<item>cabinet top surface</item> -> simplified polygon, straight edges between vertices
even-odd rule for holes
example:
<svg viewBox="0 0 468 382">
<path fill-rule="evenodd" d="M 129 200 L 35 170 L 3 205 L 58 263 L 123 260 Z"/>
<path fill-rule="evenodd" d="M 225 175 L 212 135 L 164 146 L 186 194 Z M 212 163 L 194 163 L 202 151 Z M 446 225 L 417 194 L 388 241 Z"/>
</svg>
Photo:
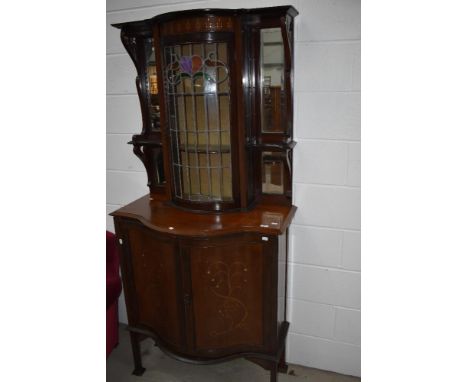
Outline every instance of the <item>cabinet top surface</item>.
<svg viewBox="0 0 468 382">
<path fill-rule="evenodd" d="M 192 9 L 176 11 L 166 13 L 154 16 L 153 18 L 142 20 L 120 23 L 112 24 L 112 26 L 120 29 L 125 26 L 137 26 L 140 24 L 144 24 L 154 22 L 163 22 L 179 18 L 180 17 L 187 17 L 199 15 L 233 15 L 252 14 L 261 13 L 265 14 L 272 13 L 286 13 L 293 17 L 299 14 L 294 6 L 290 5 L 285 5 L 283 6 L 278 6 L 259 8 L 241 8 L 237 9 L 233 8 L 208 8 Z"/>
<path fill-rule="evenodd" d="M 184 236 L 214 236 L 242 232 L 254 232 L 269 235 L 280 235 L 288 228 L 296 211 L 296 206 L 258 204 L 253 210 L 217 213 L 196 213 L 175 207 L 156 195 L 149 194 L 115 211 L 111 215 L 115 217 L 124 217 L 136 219 L 146 226 L 160 232 Z"/>
</svg>

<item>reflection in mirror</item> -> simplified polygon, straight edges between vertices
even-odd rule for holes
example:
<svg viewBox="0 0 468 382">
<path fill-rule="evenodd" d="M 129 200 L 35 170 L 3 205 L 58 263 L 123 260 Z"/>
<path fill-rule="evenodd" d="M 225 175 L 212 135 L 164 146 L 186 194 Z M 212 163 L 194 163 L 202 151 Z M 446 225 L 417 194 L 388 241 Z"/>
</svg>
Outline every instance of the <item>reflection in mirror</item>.
<svg viewBox="0 0 468 382">
<path fill-rule="evenodd" d="M 147 64 L 147 87 L 149 90 L 148 98 L 149 97 L 151 128 L 154 130 L 159 130 L 160 122 L 159 99 L 157 81 L 155 54 L 153 43 L 153 39 L 146 39 L 146 49 L 148 53 L 151 52 L 150 54 L 147 54 L 148 59 Z"/>
<path fill-rule="evenodd" d="M 284 79 L 284 51 L 282 35 L 280 28 L 261 29 L 260 42 L 260 60 L 262 92 L 261 93 L 261 116 L 262 132 L 269 132 L 280 133 L 285 131 L 285 102 Z"/>
<path fill-rule="evenodd" d="M 262 152 L 262 192 L 265 194 L 284 194 L 284 166 L 282 157 L 280 153 L 274 152 Z"/>
<path fill-rule="evenodd" d="M 156 176 L 156 180 L 157 184 L 164 184 L 165 182 L 164 168 L 163 161 L 163 154 L 162 149 L 158 148 L 154 148 L 156 149 L 153 149 L 153 156 L 154 154 L 153 161 L 156 166 L 156 172 L 155 170 Z"/>
</svg>

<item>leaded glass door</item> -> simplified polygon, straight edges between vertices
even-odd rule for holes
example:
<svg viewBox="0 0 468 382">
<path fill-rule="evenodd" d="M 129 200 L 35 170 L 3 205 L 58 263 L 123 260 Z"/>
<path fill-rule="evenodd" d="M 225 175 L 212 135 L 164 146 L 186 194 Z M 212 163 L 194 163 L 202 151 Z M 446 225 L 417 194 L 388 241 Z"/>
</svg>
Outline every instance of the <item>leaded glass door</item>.
<svg viewBox="0 0 468 382">
<path fill-rule="evenodd" d="M 235 148 L 232 132 L 233 122 L 231 76 L 232 48 L 228 41 L 205 41 L 192 43 L 173 43 L 165 45 L 163 49 L 163 67 L 168 133 L 170 143 L 173 196 L 175 200 L 198 204 L 210 204 L 219 209 L 223 206 L 236 206 L 235 179 L 233 168 L 233 152 Z"/>
</svg>

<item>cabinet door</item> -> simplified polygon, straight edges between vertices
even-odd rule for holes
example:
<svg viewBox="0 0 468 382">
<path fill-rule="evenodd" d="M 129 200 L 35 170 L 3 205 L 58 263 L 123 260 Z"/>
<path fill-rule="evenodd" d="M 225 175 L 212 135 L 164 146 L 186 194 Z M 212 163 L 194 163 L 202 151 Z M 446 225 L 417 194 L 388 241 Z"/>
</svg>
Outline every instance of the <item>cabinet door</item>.
<svg viewBox="0 0 468 382">
<path fill-rule="evenodd" d="M 173 345 L 178 349 L 182 346 L 183 310 L 178 302 L 180 301 L 179 284 L 178 250 L 176 240 L 170 237 L 156 233 L 140 224 L 127 223 L 127 251 L 124 251 L 124 263 L 130 275 L 127 279 L 128 284 L 132 283 L 133 287 L 127 300 L 127 304 L 135 312 L 133 325 L 141 325 L 155 333 L 158 337 L 169 345 Z"/>
<path fill-rule="evenodd" d="M 197 34 L 188 39 L 184 37 L 166 37 L 162 39 L 161 48 L 164 107 L 168 129 L 162 131 L 168 136 L 171 170 L 173 199 L 175 203 L 194 209 L 207 210 L 220 210 L 238 207 L 240 202 L 237 138 L 236 87 L 234 50 L 233 33 Z"/>
<path fill-rule="evenodd" d="M 272 292 L 275 296 L 275 289 L 266 290 L 266 286 L 273 282 L 275 270 L 273 266 L 275 257 L 270 245 L 265 245 L 260 235 L 242 234 L 228 238 L 214 239 L 201 243 L 190 242 L 190 246 L 184 247 L 184 251 L 187 255 L 191 278 L 190 283 L 191 291 L 193 343 L 191 347 L 200 354 L 218 356 L 237 351 L 252 351 L 264 349 L 269 341 L 265 337 L 270 331 L 268 322 L 273 323 L 272 308 L 276 310 L 276 297 L 272 299 L 268 297 Z"/>
</svg>

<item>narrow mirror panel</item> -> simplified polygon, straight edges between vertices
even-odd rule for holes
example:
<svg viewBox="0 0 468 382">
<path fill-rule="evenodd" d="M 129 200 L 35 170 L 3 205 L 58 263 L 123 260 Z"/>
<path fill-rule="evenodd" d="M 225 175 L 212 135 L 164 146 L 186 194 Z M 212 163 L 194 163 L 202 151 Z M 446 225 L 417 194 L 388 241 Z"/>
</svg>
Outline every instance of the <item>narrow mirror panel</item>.
<svg viewBox="0 0 468 382">
<path fill-rule="evenodd" d="M 261 30 L 260 39 L 260 54 L 261 96 L 261 116 L 262 132 L 271 133 L 280 133 L 284 132 L 286 127 L 285 120 L 285 100 L 284 77 L 284 49 L 282 36 L 280 28 L 269 28 Z"/>
<path fill-rule="evenodd" d="M 160 149 L 154 149 L 153 152 L 154 157 L 153 162 L 155 163 L 156 169 L 156 182 L 159 184 L 163 184 L 166 182 L 164 173 L 163 154 L 162 150 Z"/>
<path fill-rule="evenodd" d="M 147 81 L 146 85 L 148 90 L 150 119 L 151 123 L 151 130 L 160 130 L 160 112 L 158 88 L 157 82 L 156 63 L 154 47 L 153 43 L 153 39 L 147 39 L 145 42 L 146 55 L 148 58 L 146 65 L 147 66 L 146 81 Z"/>
<path fill-rule="evenodd" d="M 284 168 L 283 159 L 280 153 L 272 152 L 264 152 L 262 155 L 262 192 L 266 194 L 284 194 Z"/>
</svg>

